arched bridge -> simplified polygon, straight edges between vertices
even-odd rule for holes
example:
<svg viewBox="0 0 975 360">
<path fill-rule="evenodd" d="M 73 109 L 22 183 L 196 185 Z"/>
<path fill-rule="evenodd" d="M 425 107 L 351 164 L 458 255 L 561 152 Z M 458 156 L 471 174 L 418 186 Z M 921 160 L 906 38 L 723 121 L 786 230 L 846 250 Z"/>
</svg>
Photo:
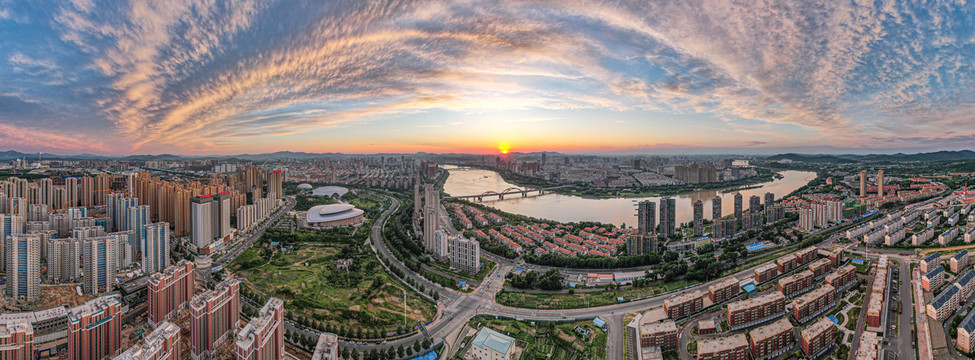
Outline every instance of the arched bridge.
<svg viewBox="0 0 975 360">
<path fill-rule="evenodd" d="M 498 199 L 503 200 L 506 196 L 518 194 L 522 197 L 526 197 L 533 193 L 540 195 L 548 191 L 570 186 L 571 185 L 561 185 L 561 186 L 542 188 L 536 188 L 528 187 L 524 188 L 512 187 L 505 189 L 501 192 L 491 191 L 487 191 L 483 193 L 475 195 L 451 196 L 444 197 L 447 199 L 473 199 L 477 201 L 481 201 L 485 198 L 497 197 Z"/>
</svg>

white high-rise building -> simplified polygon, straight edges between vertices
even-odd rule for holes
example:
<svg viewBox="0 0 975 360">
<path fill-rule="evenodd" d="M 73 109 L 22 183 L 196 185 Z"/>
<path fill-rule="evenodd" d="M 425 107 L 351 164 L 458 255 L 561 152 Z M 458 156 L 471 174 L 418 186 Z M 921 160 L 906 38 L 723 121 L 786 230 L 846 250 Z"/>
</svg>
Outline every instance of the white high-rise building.
<svg viewBox="0 0 975 360">
<path fill-rule="evenodd" d="M 81 277 L 80 260 L 82 256 L 81 245 L 81 241 L 73 238 L 65 238 L 49 240 L 47 253 L 48 259 L 48 281 L 54 283 L 65 283 L 78 281 Z"/>
<path fill-rule="evenodd" d="M 142 244 L 146 231 L 144 226 L 150 224 L 150 210 L 148 205 L 132 206 L 128 208 L 127 223 L 125 230 L 129 230 L 133 231 L 133 237 L 132 242 L 133 254 L 138 254 L 142 252 Z M 134 255 L 133 255 L 133 260 L 138 258 Z"/>
<path fill-rule="evenodd" d="M 84 267 L 82 284 L 85 293 L 94 296 L 112 291 L 116 282 L 117 266 L 117 253 L 118 245 L 116 237 L 106 236 L 89 237 L 82 241 L 82 262 Z"/>
<path fill-rule="evenodd" d="M 35 301 L 39 296 L 40 272 L 40 247 L 41 239 L 39 234 L 12 234 L 5 239 L 6 251 L 5 255 L 7 264 L 6 273 L 6 293 L 7 297 L 31 302 Z"/>
<path fill-rule="evenodd" d="M 435 250 L 436 231 L 440 228 L 439 223 L 440 218 L 439 213 L 440 206 L 439 193 L 432 184 L 426 184 L 424 188 L 424 220 L 423 234 L 425 250 L 431 252 Z"/>
<path fill-rule="evenodd" d="M 435 244 L 433 253 L 436 258 L 441 261 L 447 260 L 449 256 L 449 242 L 447 233 L 441 229 L 435 232 Z"/>
<path fill-rule="evenodd" d="M 209 197 L 194 197 L 191 201 L 191 231 L 193 244 L 198 248 L 204 248 L 210 245 L 214 237 L 213 226 L 213 199 Z"/>
<path fill-rule="evenodd" d="M 170 241 L 169 243 L 170 234 L 169 223 L 165 222 L 147 224 L 145 227 L 145 237 L 142 244 L 142 252 L 141 263 L 143 271 L 147 274 L 151 274 L 162 270 L 169 266 L 171 262 L 170 257 Z"/>
<path fill-rule="evenodd" d="M 479 272 L 480 262 L 480 250 L 479 241 L 472 239 L 468 239 L 461 236 L 455 236 L 450 238 L 449 253 L 450 251 L 450 266 L 473 274 Z"/>
</svg>

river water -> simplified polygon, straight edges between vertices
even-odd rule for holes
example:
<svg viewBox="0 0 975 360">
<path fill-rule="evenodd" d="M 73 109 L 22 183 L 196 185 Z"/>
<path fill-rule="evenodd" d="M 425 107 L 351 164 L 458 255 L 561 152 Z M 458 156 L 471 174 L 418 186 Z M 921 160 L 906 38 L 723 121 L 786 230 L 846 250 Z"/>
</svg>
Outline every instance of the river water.
<svg viewBox="0 0 975 360">
<path fill-rule="evenodd" d="M 595 221 L 617 225 L 636 226 L 636 205 L 638 201 L 649 200 L 658 203 L 658 211 L 660 197 L 594 199 L 576 196 L 551 193 L 523 198 L 519 195 L 509 195 L 503 200 L 499 200 L 495 197 L 483 200 L 482 204 L 507 212 L 562 222 Z M 507 182 L 495 171 L 478 169 L 462 168 L 448 165 L 444 167 L 451 173 L 443 186 L 445 193 L 455 196 L 482 194 L 487 191 L 501 192 L 506 189 L 519 186 Z M 708 189 L 670 196 L 676 199 L 676 215 L 678 223 L 693 221 L 692 203 L 700 199 L 704 202 L 705 218 L 711 218 L 711 199 L 717 195 L 722 197 L 722 212 L 724 216 L 734 212 L 734 193 L 721 193 L 721 189 Z M 743 210 L 748 211 L 749 196 L 758 195 L 764 200 L 765 192 L 772 192 L 779 199 L 806 184 L 817 176 L 814 172 L 789 170 L 780 172 L 784 178 L 761 184 L 759 188 L 749 189 L 740 191 L 743 196 Z"/>
</svg>

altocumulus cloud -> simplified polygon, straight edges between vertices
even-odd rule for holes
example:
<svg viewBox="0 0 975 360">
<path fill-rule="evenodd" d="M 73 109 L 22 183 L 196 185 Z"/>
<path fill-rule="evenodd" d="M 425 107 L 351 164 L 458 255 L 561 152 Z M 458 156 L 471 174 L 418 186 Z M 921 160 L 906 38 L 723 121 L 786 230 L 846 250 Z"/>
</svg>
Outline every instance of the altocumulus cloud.
<svg viewBox="0 0 975 360">
<path fill-rule="evenodd" d="M 709 0 L 653 1 L 285 1 L 243 0 L 77 1 L 0 3 L 0 92 L 18 105 L 0 107 L 0 131 L 10 134 L 11 144 L 28 148 L 116 152 L 137 150 L 160 151 L 178 143 L 187 152 L 217 151 L 238 146 L 250 138 L 283 136 L 440 109 L 462 114 L 496 109 L 562 111 L 593 110 L 605 117 L 624 110 L 702 115 L 727 124 L 729 132 L 759 122 L 766 133 L 787 125 L 807 130 L 814 140 L 835 146 L 857 140 L 925 147 L 942 138 L 961 143 L 973 137 L 975 32 L 971 19 L 975 6 L 959 0 L 920 5 L 889 1 L 741 1 Z M 749 147 L 765 143 L 741 141 Z"/>
</svg>

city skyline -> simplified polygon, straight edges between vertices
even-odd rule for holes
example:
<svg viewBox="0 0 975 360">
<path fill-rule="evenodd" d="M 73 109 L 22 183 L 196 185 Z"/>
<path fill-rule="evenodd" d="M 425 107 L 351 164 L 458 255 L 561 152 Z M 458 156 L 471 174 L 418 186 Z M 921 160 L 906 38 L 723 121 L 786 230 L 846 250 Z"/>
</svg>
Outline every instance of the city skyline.
<svg viewBox="0 0 975 360">
<path fill-rule="evenodd" d="M 289 151 L 319 153 L 482 153 L 553 151 L 569 153 L 778 153 L 790 149 L 810 153 L 879 153 L 964 149 L 975 136 L 971 58 L 975 53 L 975 28 L 968 21 L 973 7 L 958 3 L 925 5 L 780 2 L 771 5 L 716 2 L 500 2 L 496 3 L 347 1 L 297 4 L 259 1 L 129 3 L 75 0 L 54 5 L 0 0 L 0 81 L 0 128 L 6 147 L 23 152 L 216 155 Z"/>
</svg>

